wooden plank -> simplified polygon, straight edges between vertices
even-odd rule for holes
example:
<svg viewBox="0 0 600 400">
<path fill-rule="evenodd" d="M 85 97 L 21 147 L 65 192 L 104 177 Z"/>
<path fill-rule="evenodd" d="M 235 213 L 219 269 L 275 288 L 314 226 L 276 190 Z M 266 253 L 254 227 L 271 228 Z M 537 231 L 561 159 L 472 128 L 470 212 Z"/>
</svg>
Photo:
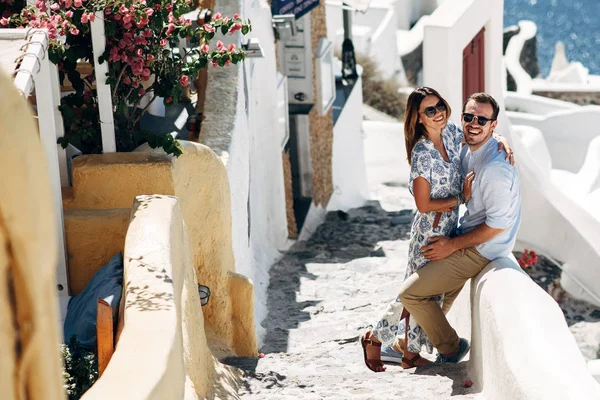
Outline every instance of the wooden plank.
<svg viewBox="0 0 600 400">
<path fill-rule="evenodd" d="M 97 324 L 96 328 L 97 332 L 97 348 L 98 370 L 99 378 L 106 369 L 111 358 L 114 352 L 114 343 L 113 324 L 112 307 L 107 302 L 100 298 L 97 299 Z"/>
</svg>

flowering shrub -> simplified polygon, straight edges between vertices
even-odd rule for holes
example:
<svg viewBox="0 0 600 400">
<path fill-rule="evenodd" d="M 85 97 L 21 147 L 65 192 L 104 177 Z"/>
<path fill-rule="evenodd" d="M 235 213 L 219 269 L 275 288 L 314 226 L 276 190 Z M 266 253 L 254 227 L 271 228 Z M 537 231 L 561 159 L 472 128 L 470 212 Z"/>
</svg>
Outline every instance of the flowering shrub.
<svg viewBox="0 0 600 400">
<path fill-rule="evenodd" d="M 58 141 L 66 147 L 68 143 L 79 144 L 93 152 L 101 150 L 96 145 L 100 137 L 96 93 L 93 89 L 94 73 L 82 77 L 76 69 L 78 61 L 95 62 L 91 44 L 90 23 L 96 20 L 96 11 L 103 11 L 106 37 L 106 52 L 98 57 L 100 63 L 109 62 L 109 70 L 107 81 L 111 86 L 112 98 L 118 151 L 129 151 L 146 140 L 152 147 L 163 147 L 167 153 L 179 155 L 181 150 L 177 142 L 169 135 L 159 136 L 139 130 L 139 120 L 156 97 L 162 97 L 165 105 L 169 106 L 179 101 L 184 90 L 197 75 L 198 71 L 208 65 L 223 67 L 240 62 L 245 59 L 245 52 L 232 44 L 226 47 L 220 39 L 213 48 L 209 44 L 216 34 L 233 34 L 238 31 L 245 35 L 251 30 L 250 20 L 244 22 L 237 13 L 230 18 L 216 13 L 210 22 L 196 28 L 183 15 L 190 11 L 189 0 L 36 0 L 36 5 L 23 8 L 21 13 L 1 16 L 0 26 L 19 27 L 48 28 L 50 43 L 49 51 L 50 59 L 59 66 L 61 82 L 67 77 L 71 83 L 79 100 L 71 99 L 62 101 L 61 109 L 65 118 L 65 136 Z M 82 108 L 92 110 L 95 118 L 83 133 L 80 128 L 80 115 L 87 114 Z M 179 50 L 179 46 L 182 39 L 188 39 L 192 48 Z"/>
<path fill-rule="evenodd" d="M 530 267 L 538 262 L 538 257 L 535 251 L 527 249 L 524 249 L 524 251 L 520 258 L 517 260 L 521 268 L 526 268 Z"/>
</svg>

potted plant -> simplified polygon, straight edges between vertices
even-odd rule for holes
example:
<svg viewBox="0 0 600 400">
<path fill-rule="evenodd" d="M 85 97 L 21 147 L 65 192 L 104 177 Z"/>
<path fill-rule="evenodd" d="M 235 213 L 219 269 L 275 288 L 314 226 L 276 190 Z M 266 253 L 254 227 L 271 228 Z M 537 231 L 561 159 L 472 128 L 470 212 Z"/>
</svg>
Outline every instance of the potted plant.
<svg viewBox="0 0 600 400">
<path fill-rule="evenodd" d="M 218 13 L 213 16 L 211 21 L 194 28 L 191 21 L 183 18 L 190 10 L 190 0 L 37 0 L 35 6 L 24 7 L 20 12 L 0 18 L 0 25 L 12 27 L 48 28 L 50 42 L 49 53 L 51 61 L 58 65 L 61 83 L 67 78 L 74 92 L 62 98 L 60 106 L 65 125 L 65 136 L 58 141 L 65 148 L 70 142 L 85 154 L 101 152 L 101 138 L 93 70 L 89 69 L 83 75 L 78 67 L 82 61 L 94 66 L 96 62 L 109 62 L 108 82 L 111 88 L 117 151 L 130 151 L 146 141 L 153 148 L 162 147 L 168 154 L 181 155 L 181 148 L 171 135 L 160 135 L 140 129 L 139 121 L 155 98 L 162 98 L 167 107 L 177 103 L 200 69 L 208 66 L 223 67 L 243 61 L 245 57 L 244 51 L 233 44 L 226 47 L 220 39 L 213 47 L 211 42 L 217 34 L 233 34 L 239 31 L 244 35 L 251 31 L 250 21 L 243 21 L 239 15 L 224 17 Z M 94 56 L 92 49 L 90 24 L 96 20 L 96 11 L 103 11 L 106 36 L 106 49 L 104 54 Z M 186 39 L 190 46 L 179 53 L 180 39 Z"/>
</svg>

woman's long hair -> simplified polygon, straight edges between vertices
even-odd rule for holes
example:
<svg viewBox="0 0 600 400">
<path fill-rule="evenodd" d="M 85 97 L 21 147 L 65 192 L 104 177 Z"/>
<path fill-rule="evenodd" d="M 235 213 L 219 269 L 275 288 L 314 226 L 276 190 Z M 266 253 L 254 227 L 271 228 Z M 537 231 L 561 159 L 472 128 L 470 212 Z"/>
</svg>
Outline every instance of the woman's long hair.
<svg viewBox="0 0 600 400">
<path fill-rule="evenodd" d="M 436 90 L 429 87 L 422 87 L 414 90 L 408 97 L 405 115 L 404 132 L 408 163 L 411 164 L 411 154 L 414 147 L 421 136 L 427 136 L 423 125 L 419 121 L 419 112 L 420 106 L 424 98 L 430 95 L 438 97 L 446 106 L 446 118 L 449 119 L 451 113 L 451 109 L 448 103 Z"/>
</svg>

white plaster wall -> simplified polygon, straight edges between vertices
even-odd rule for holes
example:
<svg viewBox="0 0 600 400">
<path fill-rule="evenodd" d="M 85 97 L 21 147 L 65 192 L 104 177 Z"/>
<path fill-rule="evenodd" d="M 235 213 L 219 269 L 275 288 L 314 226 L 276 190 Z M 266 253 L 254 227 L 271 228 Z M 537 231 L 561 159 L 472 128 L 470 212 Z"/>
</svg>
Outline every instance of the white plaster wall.
<svg viewBox="0 0 600 400">
<path fill-rule="evenodd" d="M 287 244 L 287 219 L 285 211 L 285 195 L 282 160 L 281 138 L 284 134 L 276 119 L 267 117 L 276 115 L 277 103 L 277 78 L 274 39 L 271 24 L 271 10 L 264 2 L 248 9 L 243 17 L 252 20 L 253 30 L 249 36 L 259 39 L 265 57 L 261 59 L 248 58 L 238 71 L 237 91 L 238 97 L 235 124 L 227 167 L 231 190 L 232 204 L 232 225 L 233 249 L 236 262 L 236 272 L 244 275 L 252 280 L 254 284 L 255 317 L 259 347 L 263 344 L 264 330 L 260 323 L 267 315 L 267 291 L 270 267 L 280 255 L 279 250 L 284 249 Z"/>
<path fill-rule="evenodd" d="M 591 399 L 600 398 L 600 386 L 593 378 L 572 334 L 568 328 L 561 310 L 553 299 L 530 279 L 519 267 L 515 259 L 511 257 L 498 259 L 489 264 L 479 275 L 466 284 L 448 316 L 459 335 L 471 340 L 471 362 L 470 377 L 484 398 L 491 400 L 517 399 L 521 400 L 554 399 Z M 511 287 L 510 296 L 506 295 L 506 287 Z"/>
<path fill-rule="evenodd" d="M 362 206 L 369 197 L 366 169 L 362 125 L 362 79 L 359 78 L 336 123 L 333 132 L 332 165 L 333 193 L 326 210 L 346 210 Z"/>
<path fill-rule="evenodd" d="M 395 0 L 395 6 L 397 18 L 397 23 L 398 29 L 409 30 L 413 24 L 423 16 L 431 14 L 444 0 Z"/>
<path fill-rule="evenodd" d="M 579 171 L 585 158 L 590 141 L 600 134 L 600 106 L 585 106 L 551 113 L 544 116 L 515 112 L 507 112 L 511 124 L 532 126 L 543 132 L 544 138 L 552 159 L 552 168 L 565 170 L 575 173 Z"/>
<path fill-rule="evenodd" d="M 372 193 L 381 182 L 392 182 L 407 186 L 410 174 L 410 166 L 407 161 L 405 142 L 403 128 L 403 124 L 399 123 L 382 122 L 374 121 L 363 121 L 363 129 L 369 140 L 365 141 L 365 157 L 367 165 L 369 165 L 368 175 L 369 179 L 370 190 Z M 393 165 L 397 168 L 390 169 L 388 165 Z"/>
<path fill-rule="evenodd" d="M 521 182 L 522 206 L 522 220 L 517 239 L 534 249 L 564 263 L 561 285 L 572 295 L 600 306 L 600 222 L 597 221 L 579 205 L 551 183 L 549 175 L 536 165 L 527 148 L 516 133 L 510 139 L 517 157 Z M 499 123 L 509 123 L 506 118 Z"/>
<path fill-rule="evenodd" d="M 485 90 L 495 98 L 503 109 L 502 58 L 503 17 L 503 0 L 453 0 L 441 4 L 432 14 L 425 27 L 423 50 L 423 84 L 437 89 L 446 99 L 454 111 L 451 118 L 455 123 L 460 123 L 460 114 L 463 96 L 462 89 L 463 49 L 481 29 L 485 26 Z"/>
<path fill-rule="evenodd" d="M 395 50 L 397 46 L 396 38 L 397 24 L 395 10 L 392 3 L 386 0 L 375 0 L 370 5 L 368 10 L 364 13 L 353 13 L 352 21 L 353 27 L 353 42 L 355 51 L 371 57 L 376 61 L 381 72 L 387 77 L 395 77 L 403 74 L 402 66 L 398 55 Z M 344 39 L 343 32 L 343 12 L 339 1 L 326 1 L 326 18 L 328 39 L 333 41 L 335 51 L 340 51 Z"/>
<path fill-rule="evenodd" d="M 258 38 L 265 54 L 264 59 L 253 59 L 246 63 L 246 77 L 249 81 L 249 103 L 250 163 L 249 167 L 250 185 L 250 244 L 252 256 L 252 268 L 244 274 L 253 280 L 255 288 L 255 318 L 259 335 L 259 345 L 262 345 L 263 329 L 260 323 L 267 315 L 267 291 L 270 267 L 280 256 L 279 250 L 285 249 L 288 237 L 281 141 L 284 134 L 276 118 L 278 102 L 277 79 L 274 38 L 271 23 L 271 9 L 265 5 L 259 8 L 251 8 L 249 17 L 253 23 L 252 36 Z"/>
</svg>

